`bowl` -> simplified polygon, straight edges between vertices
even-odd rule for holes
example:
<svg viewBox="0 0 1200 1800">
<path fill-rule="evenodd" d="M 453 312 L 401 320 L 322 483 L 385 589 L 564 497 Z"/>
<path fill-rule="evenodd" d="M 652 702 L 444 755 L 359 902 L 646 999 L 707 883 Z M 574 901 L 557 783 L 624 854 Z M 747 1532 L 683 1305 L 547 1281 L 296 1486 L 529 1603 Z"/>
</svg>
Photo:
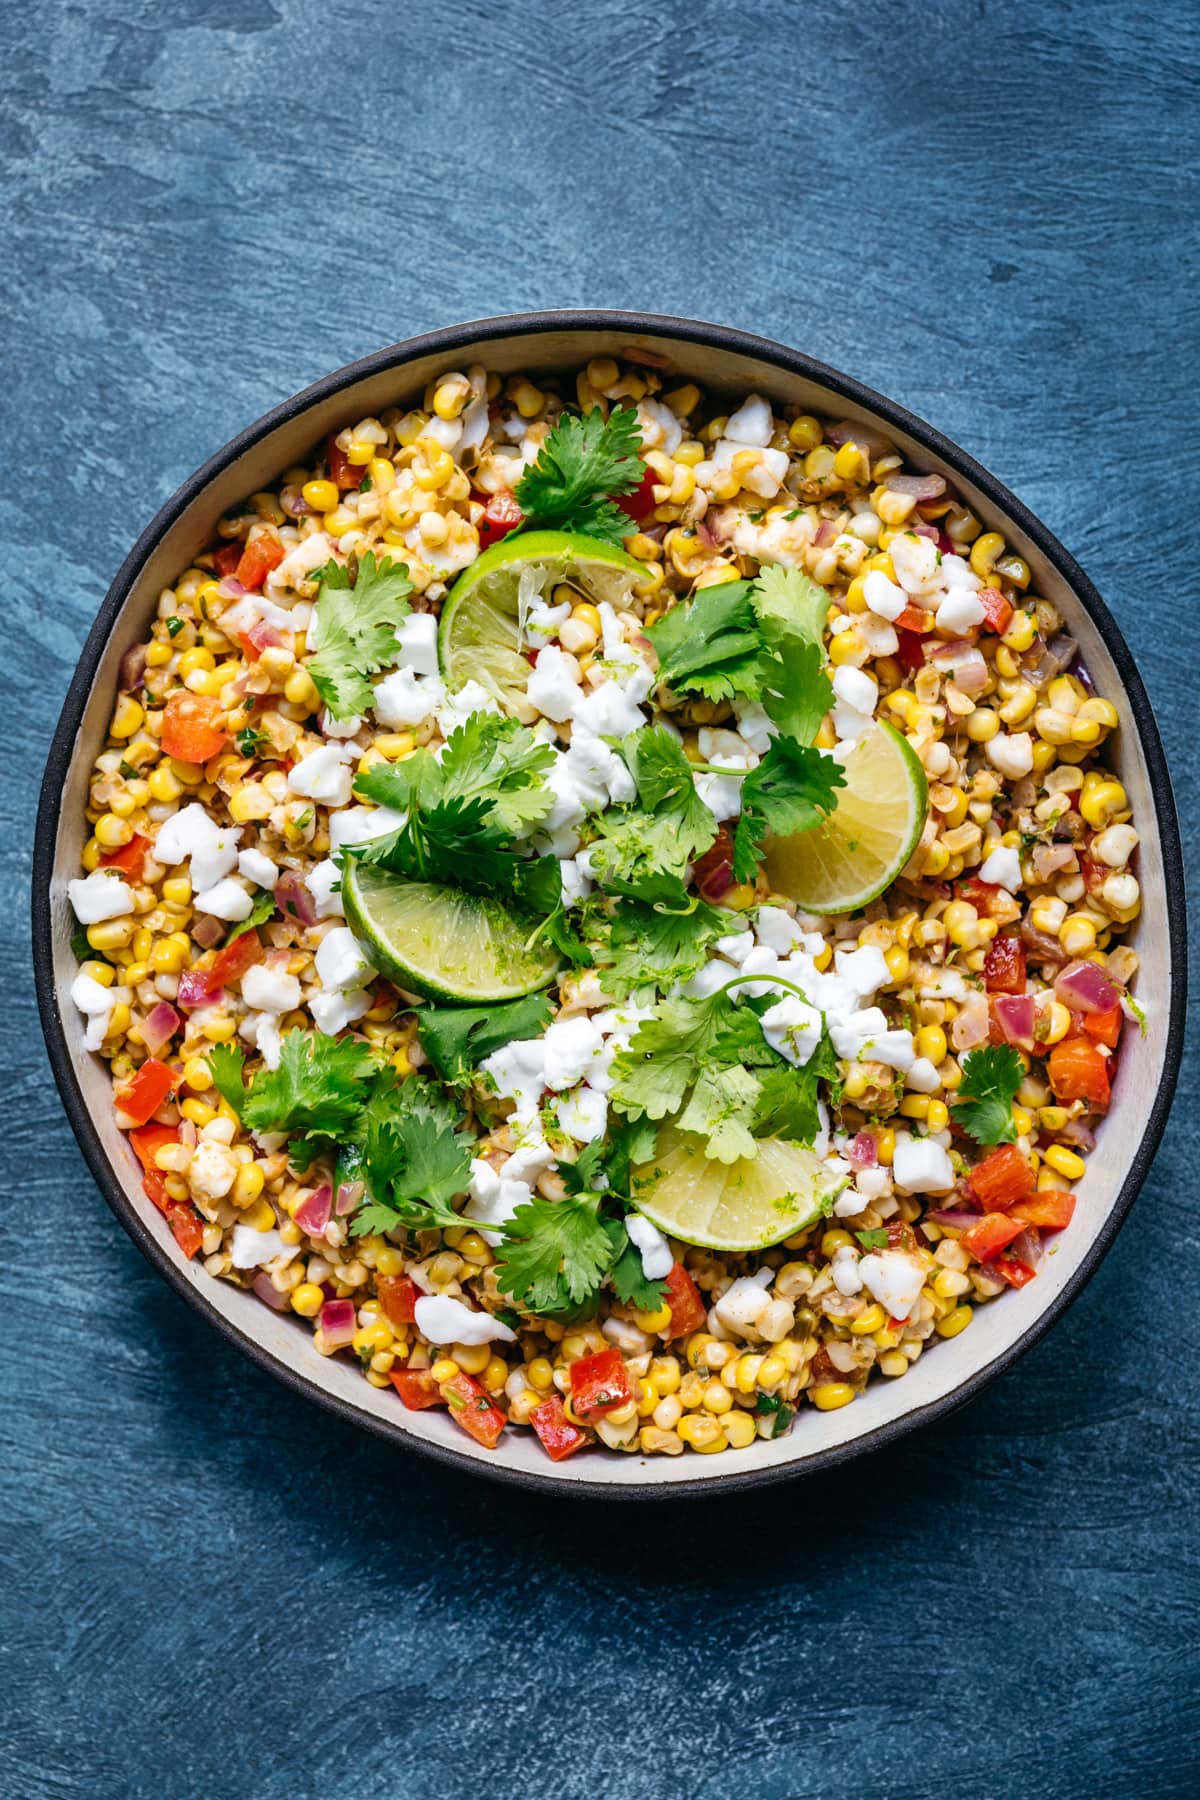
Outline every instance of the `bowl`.
<svg viewBox="0 0 1200 1800">
<path fill-rule="evenodd" d="M 1186 960 L 1181 847 L 1166 765 L 1152 710 L 1132 655 L 1092 583 L 1044 525 L 973 458 L 902 407 L 804 354 L 736 330 L 683 319 L 622 312 L 526 313 L 451 327 L 381 350 L 322 379 L 245 429 L 189 478 L 146 528 L 109 588 L 70 685 L 43 779 L 33 863 L 34 950 L 39 1006 L 51 1063 L 70 1120 L 94 1178 L 120 1223 L 163 1277 L 248 1358 L 347 1421 L 450 1465 L 537 1490 L 593 1497 L 634 1498 L 733 1491 L 820 1470 L 882 1445 L 965 1402 L 1039 1339 L 1077 1297 L 1113 1241 L 1150 1167 L 1167 1116 L 1182 1054 Z M 102 1063 L 84 1050 L 80 1019 L 66 997 L 74 972 L 66 882 L 78 873 L 89 771 L 105 735 L 121 653 L 145 637 L 161 589 L 211 540 L 219 516 L 349 420 L 412 401 L 438 370 L 478 360 L 502 372 L 555 370 L 632 347 L 669 360 L 684 376 L 740 396 L 756 389 L 808 411 L 880 425 L 918 470 L 946 473 L 989 528 L 997 528 L 1032 568 L 1034 589 L 1057 604 L 1100 691 L 1118 704 L 1122 727 L 1113 739 L 1114 759 L 1140 825 L 1143 910 L 1132 939 L 1142 959 L 1141 993 L 1150 997 L 1145 1035 L 1127 1033 L 1111 1111 L 1085 1177 L 1075 1218 L 1031 1283 L 978 1310 L 970 1332 L 919 1361 L 901 1383 L 875 1382 L 852 1407 L 829 1413 L 806 1409 L 788 1436 L 718 1458 L 646 1458 L 598 1451 L 555 1465 L 548 1462 L 532 1434 L 508 1433 L 496 1452 L 475 1445 L 440 1411 L 406 1412 L 395 1394 L 374 1389 L 343 1361 L 320 1357 L 306 1328 L 184 1260 L 159 1213 L 143 1194 L 134 1154 L 112 1121 L 111 1085 Z"/>
</svg>

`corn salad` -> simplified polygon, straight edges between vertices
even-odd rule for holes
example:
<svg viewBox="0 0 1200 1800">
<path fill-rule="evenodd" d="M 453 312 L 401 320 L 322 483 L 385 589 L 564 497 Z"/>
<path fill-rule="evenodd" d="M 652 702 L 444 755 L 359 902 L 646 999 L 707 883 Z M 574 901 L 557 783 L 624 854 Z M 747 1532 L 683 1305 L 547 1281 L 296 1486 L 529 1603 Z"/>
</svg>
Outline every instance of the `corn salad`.
<svg viewBox="0 0 1200 1800">
<path fill-rule="evenodd" d="M 591 1446 L 646 1455 L 734 1453 L 788 1429 L 802 1405 L 829 1412 L 855 1401 L 873 1375 L 899 1381 L 928 1349 L 969 1329 L 977 1307 L 1030 1280 L 1071 1216 L 1115 1070 L 1138 957 L 1122 942 L 1141 905 L 1129 797 L 1104 760 L 1118 711 L 1088 680 L 1053 603 L 1035 593 L 1030 566 L 938 476 L 919 475 L 877 431 L 740 396 L 736 405 L 633 350 L 592 360 L 571 379 L 446 369 L 412 407 L 353 421 L 218 524 L 214 539 L 160 596 L 149 639 L 126 654 L 106 742 L 92 773 L 81 879 L 70 884 L 81 966 L 72 990 L 90 1048 L 109 1063 L 117 1117 L 184 1255 L 307 1324 L 318 1353 L 355 1356 L 367 1381 L 410 1407 L 440 1405 L 480 1443 L 531 1428 L 554 1459 Z M 881 897 L 848 916 L 805 914 L 766 877 L 738 883 L 710 856 L 700 874 L 729 926 L 709 957 L 769 974 L 794 952 L 818 972 L 870 967 L 858 1004 L 881 1009 L 893 1055 L 843 1034 L 816 1151 L 845 1184 L 826 1215 L 766 1250 L 732 1255 L 630 1227 L 657 1299 L 639 1308 L 606 1286 L 589 1315 L 550 1317 L 514 1303 L 497 1278 L 501 1186 L 561 1202 L 564 1167 L 595 1134 L 607 1091 L 549 1081 L 531 1110 L 503 1053 L 465 1102 L 476 1145 L 456 1227 L 358 1232 L 331 1161 L 306 1162 L 299 1136 L 248 1129 L 212 1074 L 216 1046 L 241 1047 L 249 1074 L 278 1066 L 281 1042 L 296 1031 L 359 1041 L 404 1083 L 430 1072 L 413 994 L 378 975 L 344 923 L 337 876 L 343 847 L 372 834 L 353 781 L 441 746 L 465 712 L 440 686 L 433 626 L 455 579 L 521 518 L 512 495 L 564 411 L 610 413 L 636 409 L 644 468 L 623 543 L 641 571 L 617 615 L 565 584 L 539 599 L 528 716 L 558 755 L 573 734 L 558 693 L 598 692 L 618 646 L 654 665 L 645 637 L 675 604 L 773 566 L 801 571 L 826 591 L 824 653 L 835 700 L 815 739 L 829 753 L 879 719 L 898 729 L 925 771 L 929 811 L 912 857 Z M 405 565 L 413 592 L 397 667 L 383 671 L 367 716 L 335 721 L 310 673 L 320 571 L 368 556 Z M 672 728 L 727 835 L 738 806 L 720 791 L 722 767 L 751 766 L 767 743 L 751 705 L 661 692 L 647 702 Z M 1019 1079 L 987 1148 L 955 1124 L 956 1097 L 971 1053 L 1006 1043 L 1020 1056 Z M 580 1025 L 625 1047 L 638 1019 L 605 992 L 603 966 L 556 975 L 549 1030 Z M 578 896 L 589 887 L 577 820 L 550 842 Z M 529 1156 L 522 1125 L 556 1109 L 555 1153 Z"/>
</svg>

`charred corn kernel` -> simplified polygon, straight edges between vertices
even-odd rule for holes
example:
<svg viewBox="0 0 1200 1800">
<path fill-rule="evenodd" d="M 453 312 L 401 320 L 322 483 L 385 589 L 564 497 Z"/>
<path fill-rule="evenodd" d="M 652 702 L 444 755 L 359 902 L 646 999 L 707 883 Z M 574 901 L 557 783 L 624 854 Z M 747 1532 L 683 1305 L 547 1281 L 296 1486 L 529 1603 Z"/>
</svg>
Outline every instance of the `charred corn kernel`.
<svg viewBox="0 0 1200 1800">
<path fill-rule="evenodd" d="M 183 791 L 183 785 L 175 776 L 168 765 L 162 763 L 150 773 L 147 783 L 152 799 L 161 804 L 166 804 L 178 799 Z"/>
<path fill-rule="evenodd" d="M 523 419 L 533 419 L 538 413 L 544 404 L 545 397 L 542 391 L 527 379 L 519 378 L 511 384 L 510 393 L 519 414 Z"/>
<path fill-rule="evenodd" d="M 1110 700 L 1099 698 L 1088 698 L 1081 703 L 1076 717 L 1094 722 L 1107 729 L 1115 729 L 1119 722 L 1119 715 L 1116 707 Z"/>
<path fill-rule="evenodd" d="M 293 1311 L 304 1317 L 314 1317 L 320 1312 L 325 1300 L 324 1292 L 318 1284 L 305 1281 L 293 1290 L 290 1297 L 290 1304 Z"/>
<path fill-rule="evenodd" d="M 133 835 L 132 829 L 126 820 L 120 818 L 109 812 L 101 815 L 94 828 L 96 839 L 104 849 L 109 850 L 120 848 L 129 843 Z"/>
<path fill-rule="evenodd" d="M 1068 914 L 1059 931 L 1059 939 L 1065 951 L 1072 956 L 1082 956 L 1096 947 L 1097 929 L 1092 920 L 1082 913 Z"/>
<path fill-rule="evenodd" d="M 897 983 L 905 981 L 909 975 L 911 966 L 909 952 L 900 945 L 894 945 L 883 952 L 891 980 Z"/>
<path fill-rule="evenodd" d="M 424 544 L 435 547 L 445 543 L 450 531 L 445 517 L 434 509 L 423 512 L 419 522 L 419 533 Z"/>
<path fill-rule="evenodd" d="M 1043 1152 L 1043 1162 L 1058 1174 L 1073 1182 L 1079 1180 L 1085 1172 L 1085 1161 L 1078 1155 L 1064 1146 L 1052 1145 Z"/>
<path fill-rule="evenodd" d="M 685 418 L 697 408 L 702 397 L 700 390 L 695 384 L 687 383 L 664 394 L 663 401 L 678 418 Z"/>
<path fill-rule="evenodd" d="M 254 1203 L 262 1193 L 265 1180 L 263 1171 L 254 1161 L 243 1165 L 239 1170 L 234 1182 L 231 1195 L 234 1206 L 245 1207 Z"/>
<path fill-rule="evenodd" d="M 832 1258 L 840 1248 L 854 1246 L 854 1240 L 849 1232 L 839 1228 L 833 1228 L 825 1232 L 822 1236 L 820 1246 L 822 1255 L 828 1258 Z"/>
<path fill-rule="evenodd" d="M 105 921 L 89 926 L 86 934 L 88 943 L 91 948 L 105 954 L 127 948 L 134 930 L 133 921 L 126 917 Z"/>
<path fill-rule="evenodd" d="M 396 470 L 394 465 L 387 457 L 376 457 L 372 459 L 368 466 L 368 471 L 373 491 L 382 497 L 391 492 L 396 482 Z"/>
<path fill-rule="evenodd" d="M 1002 637 L 1002 642 L 1011 650 L 1019 654 L 1023 653 L 1031 648 L 1037 635 L 1037 627 L 1035 614 L 1025 611 L 1017 611 Z"/>
<path fill-rule="evenodd" d="M 814 449 L 822 443 L 823 431 L 819 421 L 813 415 L 801 415 L 792 421 L 788 429 L 788 437 L 791 444 L 795 449 L 807 452 Z"/>
<path fill-rule="evenodd" d="M 876 1303 L 869 1306 L 856 1318 L 851 1323 L 850 1329 L 853 1335 L 871 1335 L 885 1325 L 887 1316 L 882 1306 Z"/>
<path fill-rule="evenodd" d="M 842 1382 L 823 1384 L 811 1390 L 811 1398 L 814 1405 L 821 1411 L 836 1410 L 853 1401 L 856 1395 L 856 1390 L 851 1384 Z"/>
<path fill-rule="evenodd" d="M 843 1086 L 845 1097 L 853 1101 L 861 1099 L 866 1093 L 868 1088 L 871 1084 L 869 1074 L 860 1065 L 853 1065 L 848 1069 Z"/>
<path fill-rule="evenodd" d="M 950 859 L 950 853 L 943 843 L 936 842 L 928 846 L 922 860 L 923 873 L 932 877 L 940 876 L 947 869 Z"/>
<path fill-rule="evenodd" d="M 145 716 L 143 707 L 129 695 L 123 695 L 118 699 L 109 728 L 112 737 L 122 740 L 131 737 L 141 726 Z"/>
<path fill-rule="evenodd" d="M 722 1430 L 729 1446 L 735 1449 L 746 1449 L 757 1438 L 757 1424 L 755 1418 L 746 1411 L 734 1410 L 722 1417 Z"/>
<path fill-rule="evenodd" d="M 185 1084 L 196 1093 L 206 1092 L 213 1086 L 213 1079 L 207 1060 L 201 1057 L 191 1057 L 185 1062 L 183 1071 Z"/>
<path fill-rule="evenodd" d="M 763 1359 L 758 1371 L 757 1385 L 760 1390 L 770 1393 L 774 1391 L 786 1377 L 788 1373 L 788 1367 L 782 1356 L 775 1354 L 769 1354 Z"/>
<path fill-rule="evenodd" d="M 302 497 L 312 512 L 327 514 L 337 507 L 339 499 L 339 491 L 335 483 L 327 479 L 321 478 L 307 481 L 301 488 Z"/>
<path fill-rule="evenodd" d="M 878 1361 L 877 1365 L 882 1374 L 890 1378 L 897 1378 L 907 1373 L 910 1366 L 908 1359 L 903 1353 L 897 1350 L 892 1350 L 881 1356 Z"/>
<path fill-rule="evenodd" d="M 895 1133 L 892 1128 L 888 1127 L 875 1132 L 876 1155 L 877 1161 L 884 1166 L 889 1166 L 893 1163 L 895 1148 Z"/>
<path fill-rule="evenodd" d="M 591 359 L 587 365 L 586 377 L 593 390 L 600 392 L 618 382 L 620 372 L 617 362 L 612 357 L 602 356 Z"/>
<path fill-rule="evenodd" d="M 433 397 L 433 411 L 439 419 L 449 422 L 457 418 L 462 411 L 470 395 L 470 383 L 464 378 L 458 377 L 442 382 L 437 388 Z"/>
<path fill-rule="evenodd" d="M 1086 823 L 1095 830 L 1102 830 L 1116 814 L 1123 812 L 1127 809 L 1128 803 L 1126 792 L 1121 783 L 1115 781 L 1102 781 L 1088 788 L 1086 784 L 1079 802 L 1079 809 Z"/>
<path fill-rule="evenodd" d="M 920 1028 L 914 1036 L 914 1045 L 918 1057 L 925 1057 L 936 1065 L 943 1061 L 947 1053 L 947 1041 L 945 1032 L 940 1025 L 929 1025 Z"/>
<path fill-rule="evenodd" d="M 368 1357 L 388 1347 L 392 1341 L 392 1332 L 386 1321 L 377 1321 L 362 1325 L 355 1331 L 352 1341 L 352 1348 L 359 1357 Z"/>
<path fill-rule="evenodd" d="M 935 1328 L 938 1335 L 943 1338 L 953 1338 L 960 1334 L 969 1324 L 973 1316 L 973 1308 L 969 1305 L 963 1304 L 956 1307 L 948 1314 L 936 1323 Z"/>
<path fill-rule="evenodd" d="M 307 670 L 297 666 L 285 680 L 283 692 L 286 700 L 293 704 L 303 706 L 310 710 L 315 710 L 320 703 L 320 696 Z"/>
<path fill-rule="evenodd" d="M 711 1415 L 701 1414 L 689 1414 L 680 1419 L 676 1428 L 679 1436 L 695 1450 L 709 1453 L 725 1449 L 728 1442 L 717 1419 Z"/>
<path fill-rule="evenodd" d="M 926 1115 L 926 1123 L 928 1130 L 932 1133 L 937 1133 L 945 1130 L 949 1127 L 950 1117 L 948 1109 L 943 1102 L 931 1098 Z"/>
<path fill-rule="evenodd" d="M 671 1311 L 669 1305 L 664 1304 L 652 1310 L 636 1311 L 633 1316 L 638 1328 L 645 1332 L 656 1335 L 665 1330 L 671 1322 Z"/>
<path fill-rule="evenodd" d="M 808 452 L 804 460 L 804 472 L 807 479 L 819 482 L 827 481 L 834 473 L 835 451 L 827 445 L 819 444 Z"/>
<path fill-rule="evenodd" d="M 944 805 L 937 808 L 946 824 L 948 830 L 953 831 L 956 825 L 961 825 L 967 814 L 967 797 L 960 787 L 950 788 Z"/>
<path fill-rule="evenodd" d="M 996 560 L 1004 553 L 1005 543 L 1002 536 L 995 532 L 987 532 L 980 535 L 972 546 L 969 558 L 970 567 L 974 573 L 982 578 L 986 578 L 991 572 Z"/>
</svg>

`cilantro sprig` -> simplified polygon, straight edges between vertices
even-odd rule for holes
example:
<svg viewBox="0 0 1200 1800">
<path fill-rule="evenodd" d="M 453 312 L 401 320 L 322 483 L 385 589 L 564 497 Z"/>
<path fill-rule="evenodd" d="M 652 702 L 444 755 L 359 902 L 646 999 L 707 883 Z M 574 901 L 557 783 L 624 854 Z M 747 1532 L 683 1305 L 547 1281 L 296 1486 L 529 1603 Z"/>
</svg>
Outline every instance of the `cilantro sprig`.
<svg viewBox="0 0 1200 1800">
<path fill-rule="evenodd" d="M 744 778 L 741 793 L 741 812 L 734 836 L 733 869 L 735 880 L 745 882 L 754 880 L 767 835 L 789 835 L 812 829 L 836 807 L 836 790 L 845 785 L 845 774 L 836 762 L 819 750 L 798 743 L 789 736 L 774 737 L 765 757 Z"/>
<path fill-rule="evenodd" d="M 417 1012 L 419 1038 L 431 1064 L 442 1079 L 456 1086 L 469 1082 L 482 1060 L 512 1042 L 536 1038 L 546 1029 L 551 1017 L 551 1004 L 546 993 L 536 993 L 505 1004 L 477 1008 L 427 1005 Z"/>
<path fill-rule="evenodd" d="M 365 1044 L 351 1039 L 334 1039 L 315 1032 L 293 1030 L 283 1035 L 279 1066 L 274 1070 L 264 1069 L 255 1074 L 247 1086 L 244 1081 L 245 1052 L 230 1044 L 217 1044 L 209 1055 L 209 1067 L 218 1091 L 251 1131 L 298 1133 L 307 1138 L 336 1138 L 356 1121 L 363 1104 L 361 1085 L 378 1067 L 377 1055 Z"/>
<path fill-rule="evenodd" d="M 645 986 L 663 990 L 689 979 L 705 963 L 711 944 L 737 928 L 730 914 L 698 900 L 687 910 L 665 912 L 637 899 L 621 898 L 600 928 L 595 960 L 603 970 L 604 990 L 618 1000 Z"/>
<path fill-rule="evenodd" d="M 225 940 L 226 947 L 248 932 L 271 919 L 276 910 L 276 904 L 274 892 L 268 889 L 259 889 L 253 898 L 251 911 L 246 919 L 235 924 Z"/>
<path fill-rule="evenodd" d="M 609 809 L 597 817 L 598 836 L 590 848 L 592 866 L 601 885 L 610 892 L 682 912 L 693 908 L 682 877 L 689 862 L 712 844 L 717 832 L 716 819 L 696 791 L 692 768 L 677 741 L 664 727 L 643 727 L 622 744 L 621 750 L 637 788 L 636 801 Z"/>
<path fill-rule="evenodd" d="M 962 1078 L 952 1103 L 952 1121 L 983 1145 L 992 1146 L 1016 1140 L 1017 1133 L 1012 1114 L 1012 1105 L 1025 1073 L 1023 1061 L 1016 1048 L 1009 1045 L 987 1045 L 966 1054 L 962 1061 Z"/>
<path fill-rule="evenodd" d="M 317 574 L 320 584 L 315 610 L 318 648 L 305 666 L 331 717 L 341 720 L 367 711 L 373 701 L 373 687 L 368 677 L 395 663 L 401 650 L 395 629 L 409 612 L 408 596 L 413 592 L 406 564 L 389 561 L 380 562 L 368 551 L 352 569 L 331 560 Z"/>
<path fill-rule="evenodd" d="M 564 414 L 546 437 L 533 464 L 524 472 L 513 493 L 526 518 L 524 528 L 570 530 L 617 545 L 635 528 L 630 518 L 612 498 L 635 490 L 646 468 L 638 454 L 642 439 L 636 410 L 618 406 L 605 420 L 598 406 L 583 415 Z"/>
<path fill-rule="evenodd" d="M 825 590 L 800 571 L 771 564 L 753 580 L 739 580 L 703 588 L 691 601 L 676 603 L 646 633 L 659 658 L 659 681 L 677 692 L 696 693 L 712 701 L 735 698 L 761 702 L 780 728 L 807 742 L 832 702 L 832 689 L 821 671 L 823 628 L 829 601 Z"/>
</svg>

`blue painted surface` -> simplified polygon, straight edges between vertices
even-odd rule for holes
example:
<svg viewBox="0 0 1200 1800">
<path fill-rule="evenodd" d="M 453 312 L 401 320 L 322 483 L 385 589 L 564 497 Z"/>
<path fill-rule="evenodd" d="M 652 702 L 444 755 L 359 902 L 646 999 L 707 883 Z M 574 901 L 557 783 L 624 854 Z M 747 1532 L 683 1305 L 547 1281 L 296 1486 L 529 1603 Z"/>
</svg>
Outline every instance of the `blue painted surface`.
<svg viewBox="0 0 1200 1800">
<path fill-rule="evenodd" d="M 111 573 L 160 501 L 236 429 L 322 372 L 387 341 L 461 318 L 540 305 L 625 305 L 719 319 L 783 338 L 885 390 L 959 439 L 1023 496 L 1085 563 L 1124 626 L 1156 702 L 1192 836 L 1198 770 L 1192 627 L 1195 603 L 1195 13 L 1180 0 L 1148 6 L 931 0 L 589 5 L 278 0 L 53 0 L 7 17 L 3 107 L 6 474 L 0 504 L 7 767 L 1 790 L 6 1180 L 3 1350 L 0 1788 L 17 1796 L 606 1796 L 608 1800 L 724 1800 L 724 1796 L 1169 1796 L 1195 1793 L 1200 1767 L 1185 1708 L 1196 1700 L 1198 1240 L 1194 1065 L 1136 1214 L 1093 1285 L 1048 1340 L 962 1414 L 831 1477 L 741 1501 L 638 1513 L 535 1503 L 426 1467 L 336 1425 L 247 1366 L 162 1286 L 112 1222 L 69 1135 L 40 1046 L 28 972 L 27 877 L 36 781 L 79 645 Z"/>
</svg>

